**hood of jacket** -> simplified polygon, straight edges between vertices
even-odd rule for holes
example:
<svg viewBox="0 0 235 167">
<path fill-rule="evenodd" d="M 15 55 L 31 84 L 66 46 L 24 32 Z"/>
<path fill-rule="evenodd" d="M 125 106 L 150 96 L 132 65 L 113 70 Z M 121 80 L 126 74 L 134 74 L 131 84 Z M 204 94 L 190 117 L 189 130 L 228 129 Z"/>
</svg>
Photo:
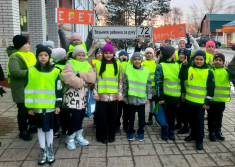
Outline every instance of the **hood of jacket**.
<svg viewBox="0 0 235 167">
<path fill-rule="evenodd" d="M 10 46 L 8 47 L 7 47 L 6 51 L 8 55 L 9 58 L 10 56 L 11 55 L 14 53 L 18 51 L 18 50 L 13 47 L 15 46 Z"/>
</svg>

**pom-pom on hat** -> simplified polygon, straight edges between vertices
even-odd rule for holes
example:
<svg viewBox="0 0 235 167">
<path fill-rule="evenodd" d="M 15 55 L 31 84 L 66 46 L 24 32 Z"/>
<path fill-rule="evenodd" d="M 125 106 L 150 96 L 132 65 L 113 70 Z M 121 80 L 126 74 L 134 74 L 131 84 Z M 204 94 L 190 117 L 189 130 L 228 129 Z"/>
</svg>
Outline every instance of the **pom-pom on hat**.
<svg viewBox="0 0 235 167">
<path fill-rule="evenodd" d="M 107 43 L 103 48 L 103 53 L 104 53 L 108 51 L 112 52 L 115 56 L 115 52 L 111 42 L 109 40 Z"/>
</svg>

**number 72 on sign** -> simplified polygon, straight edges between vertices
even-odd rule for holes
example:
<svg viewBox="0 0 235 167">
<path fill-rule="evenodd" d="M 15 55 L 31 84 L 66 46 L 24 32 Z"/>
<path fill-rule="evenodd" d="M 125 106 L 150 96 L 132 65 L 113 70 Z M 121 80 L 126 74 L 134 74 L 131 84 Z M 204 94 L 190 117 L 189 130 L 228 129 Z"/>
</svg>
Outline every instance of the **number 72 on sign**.
<svg viewBox="0 0 235 167">
<path fill-rule="evenodd" d="M 140 37 L 147 38 L 151 38 L 152 36 L 153 31 L 153 27 L 151 26 L 137 26 L 137 38 Z"/>
</svg>

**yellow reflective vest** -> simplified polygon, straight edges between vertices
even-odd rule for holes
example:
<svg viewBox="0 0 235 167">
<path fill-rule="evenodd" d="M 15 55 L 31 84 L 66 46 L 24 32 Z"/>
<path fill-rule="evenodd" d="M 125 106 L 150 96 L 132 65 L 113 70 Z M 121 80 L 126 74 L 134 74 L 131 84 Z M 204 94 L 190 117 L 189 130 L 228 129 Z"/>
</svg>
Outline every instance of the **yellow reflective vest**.
<svg viewBox="0 0 235 167">
<path fill-rule="evenodd" d="M 207 63 L 208 65 L 210 58 L 213 63 L 214 55 L 212 54 L 207 52 L 205 48 L 204 50 L 206 54 L 206 65 Z M 215 49 L 215 51 L 216 51 L 216 50 Z"/>
<path fill-rule="evenodd" d="M 178 54 L 178 50 L 175 50 L 175 56 L 176 54 L 175 61 L 179 60 Z"/>
<path fill-rule="evenodd" d="M 214 95 L 212 101 L 219 102 L 226 102 L 230 101 L 230 86 L 231 88 L 229 81 L 229 75 L 227 71 L 223 68 L 214 68 L 210 70 L 213 72 L 215 80 L 215 88 Z"/>
<path fill-rule="evenodd" d="M 203 104 L 205 103 L 205 99 L 207 94 L 207 81 L 209 73 L 209 69 L 202 69 L 198 68 L 190 67 L 188 71 L 188 77 L 186 91 L 186 100 L 196 103 Z"/>
<path fill-rule="evenodd" d="M 98 88 L 98 93 L 108 93 L 113 94 L 118 93 L 118 87 L 119 69 L 119 64 L 117 61 L 117 68 L 118 72 L 116 76 L 114 73 L 114 65 L 112 64 L 106 64 L 106 69 L 102 74 L 102 78 L 99 74 L 101 66 L 101 62 L 97 62 L 96 65 L 97 74 Z"/>
<path fill-rule="evenodd" d="M 147 87 L 147 83 L 150 72 L 148 68 L 144 67 L 143 70 L 138 70 L 133 67 L 133 65 L 127 65 L 126 70 L 126 76 L 128 83 L 128 95 L 144 98 L 147 96 L 147 92 L 146 91 Z"/>
<path fill-rule="evenodd" d="M 10 77 L 9 62 L 11 57 L 15 55 L 20 55 L 25 62 L 28 68 L 33 67 L 36 63 L 37 61 L 35 55 L 31 52 L 23 52 L 17 51 L 19 52 L 16 52 L 11 55 L 10 56 L 8 60 L 7 67 L 7 75 L 8 83 L 10 83 Z"/>
<path fill-rule="evenodd" d="M 150 78 L 152 82 L 151 86 L 155 86 L 155 79 L 154 81 L 155 75 L 155 71 L 157 66 L 155 60 L 146 60 L 144 61 L 143 61 L 141 65 L 142 65 L 147 68 L 149 68 L 150 72 Z"/>
<path fill-rule="evenodd" d="M 82 72 L 89 72 L 92 67 L 87 61 L 83 62 L 77 61 L 79 60 L 72 59 L 70 60 L 66 63 L 70 63 L 73 67 L 75 73 Z"/>
<path fill-rule="evenodd" d="M 26 86 L 24 91 L 25 95 L 25 104 L 26 108 L 39 109 L 53 109 L 55 108 L 56 96 L 56 92 L 55 88 L 56 80 L 60 72 L 60 70 L 56 68 L 55 68 L 50 72 L 41 72 L 36 69 L 36 67 L 33 67 L 29 69 L 28 74 L 28 81 L 27 86 Z"/>
<path fill-rule="evenodd" d="M 181 86 L 180 79 L 178 78 L 180 70 L 180 66 L 179 64 L 175 62 L 176 63 L 165 63 L 164 62 L 160 63 L 162 66 L 163 74 L 164 78 L 163 85 L 164 94 L 170 96 L 176 97 L 180 97 L 181 95 Z"/>
<path fill-rule="evenodd" d="M 86 52 L 86 54 L 85 58 L 88 59 L 88 54 L 87 56 L 88 53 L 87 48 L 85 43 L 83 43 L 75 46 L 71 44 L 69 45 L 69 49 L 67 53 L 68 55 L 70 52 L 74 52 L 73 51 L 76 46 L 80 46 L 84 48 Z"/>
</svg>

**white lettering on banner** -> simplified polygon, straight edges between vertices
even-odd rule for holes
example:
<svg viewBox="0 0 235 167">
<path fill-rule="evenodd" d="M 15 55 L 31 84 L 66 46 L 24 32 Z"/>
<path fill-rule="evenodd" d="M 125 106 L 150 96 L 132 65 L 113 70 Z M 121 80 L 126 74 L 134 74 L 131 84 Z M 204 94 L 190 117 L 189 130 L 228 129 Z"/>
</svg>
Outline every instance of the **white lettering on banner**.
<svg viewBox="0 0 235 167">
<path fill-rule="evenodd" d="M 171 31 L 171 37 L 174 37 L 176 35 L 173 35 L 173 32 L 175 31 Z"/>
<path fill-rule="evenodd" d="M 84 22 L 84 20 L 82 20 L 83 16 L 81 16 L 85 14 L 83 13 L 79 13 L 79 20 L 80 22 Z"/>
<path fill-rule="evenodd" d="M 183 35 L 185 35 L 184 30 L 184 29 L 185 28 L 181 27 L 178 29 L 181 30 L 180 34 Z"/>
<path fill-rule="evenodd" d="M 89 16 L 89 21 L 91 24 L 91 19 L 93 15 L 94 14 L 88 14 Z"/>
<path fill-rule="evenodd" d="M 61 18 L 61 14 L 65 12 L 62 11 L 59 11 L 59 20 L 61 21 L 65 20 Z"/>
</svg>

